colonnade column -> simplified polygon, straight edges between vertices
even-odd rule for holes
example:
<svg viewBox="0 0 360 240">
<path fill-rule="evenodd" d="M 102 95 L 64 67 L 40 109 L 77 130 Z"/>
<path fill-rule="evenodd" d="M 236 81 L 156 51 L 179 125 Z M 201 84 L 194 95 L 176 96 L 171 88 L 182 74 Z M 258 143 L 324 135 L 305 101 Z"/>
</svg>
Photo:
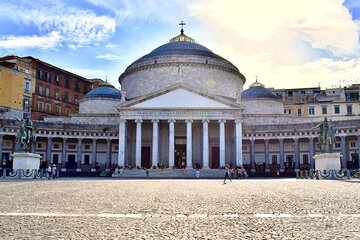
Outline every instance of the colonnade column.
<svg viewBox="0 0 360 240">
<path fill-rule="evenodd" d="M 118 164 L 121 166 L 125 166 L 125 155 L 126 137 L 126 120 L 122 119 L 120 119 L 119 126 L 119 132 L 118 136 L 119 140 L 118 160 Z"/>
<path fill-rule="evenodd" d="M 36 137 L 35 135 L 33 142 L 31 143 L 30 150 L 31 153 L 35 153 L 36 149 Z M 1 153 L 0 156 L 1 158 Z"/>
<path fill-rule="evenodd" d="M 159 121 L 158 119 L 154 119 L 153 121 L 152 119 L 153 127 L 152 145 L 152 164 L 153 166 L 157 166 L 159 157 L 159 149 L 158 145 L 159 141 L 159 132 L 158 125 Z"/>
<path fill-rule="evenodd" d="M 81 171 L 81 167 L 82 153 L 82 138 L 80 138 L 78 139 L 77 148 L 77 171 Z"/>
<path fill-rule="evenodd" d="M 67 153 L 67 138 L 63 138 L 62 149 L 62 167 L 65 171 L 66 167 Z"/>
<path fill-rule="evenodd" d="M 360 134 L 358 135 L 357 136 L 357 144 L 358 150 L 357 148 L 358 152 L 358 167 L 360 170 Z"/>
<path fill-rule="evenodd" d="M 46 163 L 49 165 L 51 162 L 51 151 L 52 143 L 52 139 L 53 138 L 49 137 L 47 139 L 47 144 L 46 159 Z"/>
<path fill-rule="evenodd" d="M 174 160 L 175 142 L 175 138 L 174 140 L 175 132 L 175 127 L 174 125 L 176 121 L 177 120 L 171 119 L 168 120 L 169 124 L 169 168 L 173 168 L 174 166 Z"/>
<path fill-rule="evenodd" d="M 136 167 L 141 167 L 141 149 L 142 141 L 142 121 L 141 119 L 137 119 L 135 120 L 136 124 L 136 161 L 135 163 Z"/>
<path fill-rule="evenodd" d="M 255 142 L 254 144 L 255 140 L 256 139 L 251 139 L 250 147 L 251 153 L 250 159 L 251 165 L 251 172 L 255 172 L 256 171 L 255 166 Z"/>
<path fill-rule="evenodd" d="M 106 146 L 106 169 L 110 169 L 111 161 L 111 139 L 107 139 Z"/>
<path fill-rule="evenodd" d="M 347 153 L 346 148 L 346 138 L 345 136 L 341 136 L 341 155 L 342 153 L 341 162 L 342 168 L 347 168 L 347 156 L 346 151 Z"/>
<path fill-rule="evenodd" d="M 208 119 L 204 119 L 203 121 L 202 119 L 203 127 L 203 160 L 202 158 L 203 165 L 202 169 L 208 169 L 209 167 L 209 140 L 208 125 L 209 121 Z"/>
<path fill-rule="evenodd" d="M 265 139 L 265 172 L 270 172 L 269 163 L 269 139 Z"/>
<path fill-rule="evenodd" d="M 3 136 L 4 135 L 0 134 L 0 168 L 2 165 L 2 159 L 3 145 Z"/>
<path fill-rule="evenodd" d="M 219 146 L 219 153 L 220 167 L 224 167 L 225 165 L 225 124 L 226 120 L 219 120 L 219 141 L 220 139 Z"/>
<path fill-rule="evenodd" d="M 315 162 L 314 158 L 313 158 L 315 154 L 314 151 L 314 139 L 315 138 L 311 137 L 309 139 L 309 151 L 310 157 L 309 155 L 310 161 L 310 169 L 315 169 Z"/>
<path fill-rule="evenodd" d="M 284 140 L 285 139 L 281 138 L 279 140 L 280 157 L 280 171 L 283 172 L 284 172 L 285 168 L 284 170 Z"/>
<path fill-rule="evenodd" d="M 294 138 L 294 148 L 295 152 L 294 150 L 295 158 L 295 171 L 298 171 L 300 168 L 300 158 L 299 154 L 300 156 L 299 151 L 299 140 L 298 138 Z"/>
<path fill-rule="evenodd" d="M 236 119 L 235 122 L 235 139 L 236 157 L 236 166 L 242 167 L 243 165 L 242 147 L 242 119 Z"/>
<path fill-rule="evenodd" d="M 91 158 L 92 162 L 92 167 L 90 168 L 95 169 L 91 171 L 94 171 L 95 170 L 97 158 L 96 160 L 97 155 L 96 157 L 97 149 L 97 139 L 94 138 L 92 141 L 92 156 Z"/>
<path fill-rule="evenodd" d="M 187 169 L 191 169 L 192 167 L 192 124 L 193 120 L 189 119 L 187 119 L 186 121 L 185 119 L 186 125 L 186 167 Z"/>
</svg>

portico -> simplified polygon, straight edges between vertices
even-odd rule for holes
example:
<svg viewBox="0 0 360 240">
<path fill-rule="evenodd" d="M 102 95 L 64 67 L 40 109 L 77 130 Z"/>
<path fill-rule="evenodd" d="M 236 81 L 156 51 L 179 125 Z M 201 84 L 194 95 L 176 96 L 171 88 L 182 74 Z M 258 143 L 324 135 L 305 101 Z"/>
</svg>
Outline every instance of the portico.
<svg viewBox="0 0 360 240">
<path fill-rule="evenodd" d="M 151 147 L 151 160 L 150 166 L 162 166 L 172 168 L 206 168 L 222 167 L 226 164 L 242 166 L 242 118 L 241 114 L 242 108 L 238 103 L 228 102 L 224 99 L 208 95 L 189 88 L 183 85 L 176 85 L 163 91 L 124 103 L 118 108 L 120 112 L 119 135 L 119 166 L 145 167 L 141 164 L 143 158 L 142 151 L 143 147 Z M 218 148 L 218 151 L 213 151 L 213 148 Z M 188 103 L 188 99 L 195 100 Z M 216 163 L 211 160 L 218 159 Z M 219 156 L 213 156 L 216 152 Z"/>
</svg>

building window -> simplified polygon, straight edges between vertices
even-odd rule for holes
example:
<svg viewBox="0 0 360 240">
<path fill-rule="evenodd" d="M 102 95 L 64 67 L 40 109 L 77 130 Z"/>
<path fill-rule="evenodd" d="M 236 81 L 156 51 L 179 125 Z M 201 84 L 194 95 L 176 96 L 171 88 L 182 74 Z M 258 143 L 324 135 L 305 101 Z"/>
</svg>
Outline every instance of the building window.
<svg viewBox="0 0 360 240">
<path fill-rule="evenodd" d="M 347 115 L 352 115 L 352 107 L 353 106 L 349 105 L 347 107 Z"/>
<path fill-rule="evenodd" d="M 88 93 L 88 89 L 89 87 L 87 83 L 84 83 L 84 94 L 87 94 Z"/>
<path fill-rule="evenodd" d="M 68 108 L 66 108 L 66 115 L 69 115 L 71 112 L 72 111 Z"/>
<path fill-rule="evenodd" d="M 272 164 L 277 164 L 277 155 L 272 155 L 271 160 Z"/>
<path fill-rule="evenodd" d="M 41 95 L 43 94 L 43 89 L 41 85 L 38 85 L 38 94 Z"/>
<path fill-rule="evenodd" d="M 334 108 L 334 113 L 336 114 L 340 114 L 340 106 L 339 105 L 335 105 Z"/>
<path fill-rule="evenodd" d="M 309 115 L 315 115 L 315 108 L 313 107 L 309 107 L 308 111 L 309 109 Z"/>
<path fill-rule="evenodd" d="M 38 111 L 43 112 L 44 108 L 43 110 L 44 106 L 43 102 L 38 102 Z"/>
<path fill-rule="evenodd" d="M 75 150 L 77 149 L 77 145 L 75 144 L 68 144 L 68 149 Z"/>
<path fill-rule="evenodd" d="M 28 112 L 29 112 L 30 108 L 30 100 L 25 98 L 24 100 L 23 98 L 23 111 Z"/>
<path fill-rule="evenodd" d="M 303 90 L 301 90 L 300 93 L 301 95 L 305 95 L 306 92 Z"/>
<path fill-rule="evenodd" d="M 43 79 L 43 70 L 42 69 L 38 69 L 37 71 L 37 75 L 38 79 Z"/>
<path fill-rule="evenodd" d="M 47 86 L 45 89 L 45 96 L 48 97 L 50 96 L 50 90 Z"/>
<path fill-rule="evenodd" d="M 54 75 L 54 80 L 56 84 L 59 84 L 59 75 L 57 74 Z"/>
<path fill-rule="evenodd" d="M 356 148 L 356 142 L 350 142 L 350 148 Z"/>
<path fill-rule="evenodd" d="M 90 155 L 86 154 L 85 156 L 84 154 L 84 164 L 90 164 Z"/>
<path fill-rule="evenodd" d="M 30 74 L 30 70 L 27 68 L 26 67 L 25 72 L 26 74 Z"/>
<path fill-rule="evenodd" d="M 60 115 L 61 113 L 61 107 L 59 106 L 55 106 L 55 113 L 56 115 Z"/>
<path fill-rule="evenodd" d="M 303 155 L 303 164 L 309 164 L 309 156 L 307 155 Z"/>
<path fill-rule="evenodd" d="M 45 72 L 45 75 L 46 81 L 50 82 L 51 80 L 51 76 L 50 72 Z"/>
<path fill-rule="evenodd" d="M 297 114 L 298 116 L 302 116 L 302 109 L 300 108 L 298 109 L 297 110 Z"/>
<path fill-rule="evenodd" d="M 55 164 L 59 164 L 59 154 L 53 154 L 53 156 L 52 163 Z"/>
<path fill-rule="evenodd" d="M 24 88 L 24 92 L 26 93 L 30 93 L 30 81 L 29 80 L 25 80 Z"/>
<path fill-rule="evenodd" d="M 59 149 L 60 147 L 61 146 L 57 143 L 54 143 L 53 145 L 53 149 Z"/>
<path fill-rule="evenodd" d="M 290 115 L 291 113 L 291 109 L 284 109 L 284 114 L 286 114 Z"/>
<path fill-rule="evenodd" d="M 293 96 L 293 92 L 291 91 L 289 91 L 288 94 L 289 97 L 292 97 Z"/>
<path fill-rule="evenodd" d="M 78 104 L 78 97 L 76 96 L 75 95 L 74 102 L 77 106 Z"/>
<path fill-rule="evenodd" d="M 55 99 L 59 99 L 59 92 L 55 91 L 54 96 Z"/>
<path fill-rule="evenodd" d="M 47 103 L 45 105 L 45 111 L 48 113 L 52 112 L 51 111 L 51 104 Z"/>
<path fill-rule="evenodd" d="M 80 91 L 79 84 L 79 83 L 77 80 L 75 83 L 75 91 L 78 92 Z"/>
<path fill-rule="evenodd" d="M 67 93 L 65 93 L 63 99 L 64 102 L 68 102 L 69 101 L 69 97 Z"/>
<path fill-rule="evenodd" d="M 322 106 L 322 114 L 325 115 L 327 114 L 327 106 Z"/>
<path fill-rule="evenodd" d="M 66 88 L 70 88 L 70 81 L 67 77 L 65 80 L 65 86 Z"/>
<path fill-rule="evenodd" d="M 89 144 L 85 144 L 84 147 L 85 150 L 90 150 L 90 145 Z"/>
</svg>

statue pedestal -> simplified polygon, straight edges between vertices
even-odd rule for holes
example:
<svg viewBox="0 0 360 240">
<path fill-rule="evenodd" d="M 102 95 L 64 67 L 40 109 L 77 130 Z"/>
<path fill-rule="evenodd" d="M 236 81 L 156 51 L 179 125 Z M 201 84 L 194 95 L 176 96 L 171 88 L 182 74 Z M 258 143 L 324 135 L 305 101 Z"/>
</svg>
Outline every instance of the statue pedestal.
<svg viewBox="0 0 360 240">
<path fill-rule="evenodd" d="M 330 170 L 334 170 L 338 171 L 341 170 L 341 163 L 340 159 L 341 155 L 340 153 L 324 153 L 322 154 L 316 155 L 314 156 L 315 162 L 315 170 L 319 170 L 323 171 L 324 170 L 328 171 Z"/>
<path fill-rule="evenodd" d="M 38 170 L 40 166 L 40 162 L 41 156 L 38 154 L 23 152 L 15 152 L 13 155 L 13 169 L 15 170 L 20 169 L 27 170 L 25 169 L 34 170 Z"/>
</svg>

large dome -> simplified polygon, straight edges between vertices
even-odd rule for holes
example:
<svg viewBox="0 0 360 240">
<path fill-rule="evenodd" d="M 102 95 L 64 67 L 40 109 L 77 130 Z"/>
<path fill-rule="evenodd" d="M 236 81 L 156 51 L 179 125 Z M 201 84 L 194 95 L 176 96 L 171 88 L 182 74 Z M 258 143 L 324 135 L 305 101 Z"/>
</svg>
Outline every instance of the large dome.
<svg viewBox="0 0 360 240">
<path fill-rule="evenodd" d="M 214 53 L 206 47 L 195 42 L 195 40 L 187 36 L 182 31 L 181 34 L 173 38 L 167 43 L 157 48 L 135 61 L 126 68 L 125 72 L 120 75 L 119 82 L 127 94 L 127 98 L 131 99 L 157 91 L 179 83 L 184 84 L 211 94 L 227 97 L 235 99 L 238 91 L 242 91 L 243 85 L 246 80 L 237 68 L 229 61 Z"/>
<path fill-rule="evenodd" d="M 225 61 L 227 61 L 225 59 L 209 50 L 209 49 L 199 44 L 194 42 L 182 41 L 177 41 L 175 42 L 170 42 L 159 47 L 154 50 L 148 54 L 142 57 L 133 63 L 134 64 L 150 59 L 155 58 L 166 56 L 181 55 L 190 55 L 208 57 L 218 59 Z M 234 68 L 236 68 L 235 65 Z"/>
</svg>

